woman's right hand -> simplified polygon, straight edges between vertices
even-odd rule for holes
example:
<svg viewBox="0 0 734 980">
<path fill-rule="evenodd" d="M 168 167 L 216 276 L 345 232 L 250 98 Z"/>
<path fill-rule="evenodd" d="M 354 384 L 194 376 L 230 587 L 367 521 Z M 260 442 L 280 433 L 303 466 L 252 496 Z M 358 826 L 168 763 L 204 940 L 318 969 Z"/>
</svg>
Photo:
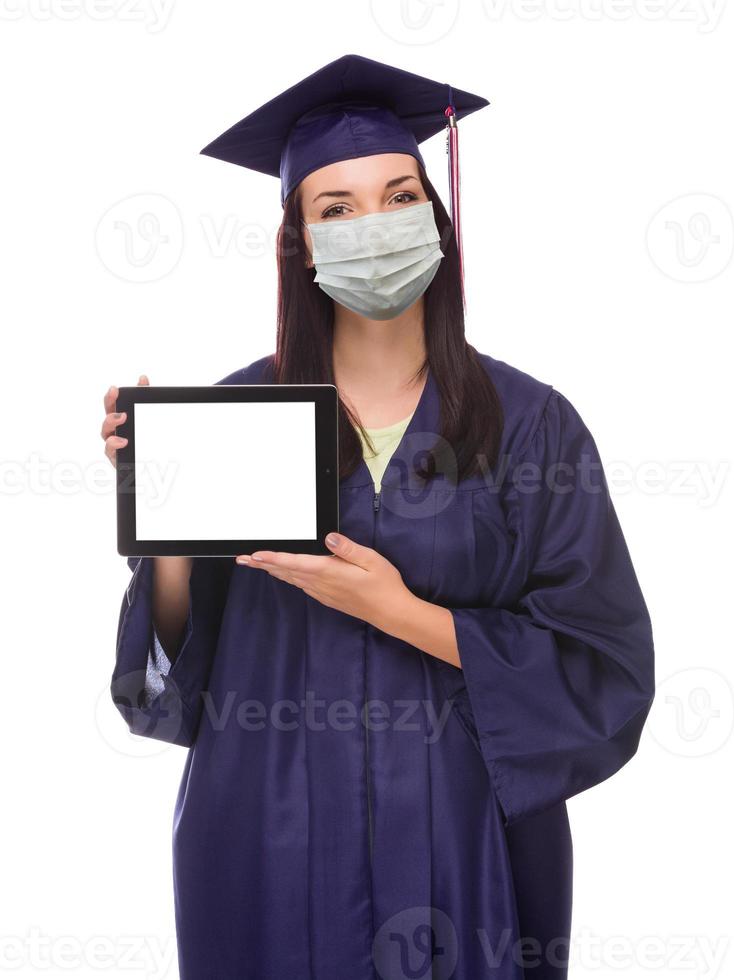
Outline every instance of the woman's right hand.
<svg viewBox="0 0 734 980">
<path fill-rule="evenodd" d="M 116 413 L 116 402 L 118 394 L 118 388 L 113 385 L 108 390 L 104 397 L 105 417 L 102 425 L 101 434 L 105 444 L 105 454 L 109 459 L 112 465 L 116 467 L 116 455 L 117 449 L 124 447 L 128 441 L 125 437 L 114 435 L 115 428 L 126 421 L 127 412 Z M 139 375 L 138 385 L 149 385 L 149 381 L 146 375 Z"/>
</svg>

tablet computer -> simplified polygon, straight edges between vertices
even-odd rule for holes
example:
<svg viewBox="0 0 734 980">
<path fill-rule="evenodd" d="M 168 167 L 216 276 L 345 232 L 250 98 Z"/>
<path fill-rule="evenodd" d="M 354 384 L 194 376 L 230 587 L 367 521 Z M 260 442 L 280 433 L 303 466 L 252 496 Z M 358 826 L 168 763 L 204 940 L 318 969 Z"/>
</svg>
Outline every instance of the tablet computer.
<svg viewBox="0 0 734 980">
<path fill-rule="evenodd" d="M 126 556 L 233 556 L 262 549 L 315 554 L 331 554 L 323 539 L 330 530 L 338 531 L 338 393 L 332 384 L 294 385 L 244 385 L 120 387 L 115 410 L 128 413 L 115 432 L 129 440 L 117 453 L 117 526 L 118 554 Z"/>
</svg>

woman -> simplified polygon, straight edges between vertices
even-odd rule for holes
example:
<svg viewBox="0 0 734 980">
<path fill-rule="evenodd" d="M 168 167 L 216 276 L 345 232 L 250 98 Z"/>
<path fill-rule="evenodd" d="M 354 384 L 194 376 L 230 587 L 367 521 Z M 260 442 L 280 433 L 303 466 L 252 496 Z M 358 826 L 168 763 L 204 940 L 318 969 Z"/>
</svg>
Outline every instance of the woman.
<svg viewBox="0 0 734 980">
<path fill-rule="evenodd" d="M 356 56 L 345 56 L 257 110 L 203 152 L 281 176 L 283 216 L 279 240 L 278 349 L 217 383 L 335 383 L 340 393 L 340 534 L 326 537 L 332 557 L 266 552 L 236 558 L 135 558 L 119 621 L 112 696 L 132 731 L 189 747 L 172 826 L 179 968 L 182 980 L 346 980 L 563 978 L 566 973 L 570 923 L 572 859 L 565 800 L 615 773 L 634 754 L 654 693 L 651 623 L 607 488 L 594 439 L 571 402 L 551 386 L 468 345 L 464 336 L 460 246 L 452 222 L 426 175 L 417 142 L 444 127 L 444 86 Z M 111 460 L 120 445 L 111 387 L 102 434 Z M 450 90 L 457 117 L 487 102 Z"/>
</svg>

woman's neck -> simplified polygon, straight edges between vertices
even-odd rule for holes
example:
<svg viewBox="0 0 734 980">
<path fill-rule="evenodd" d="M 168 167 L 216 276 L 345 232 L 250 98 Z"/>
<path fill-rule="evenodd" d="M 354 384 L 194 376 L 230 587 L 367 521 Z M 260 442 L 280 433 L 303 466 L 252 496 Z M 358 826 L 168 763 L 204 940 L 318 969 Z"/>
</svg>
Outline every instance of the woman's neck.
<svg viewBox="0 0 734 980">
<path fill-rule="evenodd" d="M 337 304 L 334 324 L 333 357 L 334 376 L 342 398 L 347 401 L 365 425 L 377 426 L 391 423 L 411 413 L 420 395 L 423 379 L 416 384 L 415 377 L 426 358 L 422 296 L 413 306 L 397 317 L 387 321 L 368 320 Z"/>
</svg>

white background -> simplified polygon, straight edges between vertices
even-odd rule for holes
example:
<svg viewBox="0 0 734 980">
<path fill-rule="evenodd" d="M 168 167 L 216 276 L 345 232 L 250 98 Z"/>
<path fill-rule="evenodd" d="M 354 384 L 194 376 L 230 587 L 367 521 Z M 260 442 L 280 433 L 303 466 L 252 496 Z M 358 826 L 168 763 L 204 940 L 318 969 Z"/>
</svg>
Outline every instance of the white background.
<svg viewBox="0 0 734 980">
<path fill-rule="evenodd" d="M 277 181 L 197 154 L 201 147 L 263 101 L 334 58 L 355 51 L 481 93 L 493 104 L 460 124 L 469 339 L 475 346 L 553 384 L 576 405 L 598 441 L 623 527 L 653 617 L 659 694 L 637 756 L 621 773 L 570 802 L 575 848 L 574 977 L 730 977 L 734 968 L 732 925 L 731 787 L 734 770 L 731 613 L 731 325 L 733 172 L 732 125 L 734 10 L 694 0 L 560 0 L 532 3 L 455 0 L 238 4 L 215 0 L 157 4 L 133 0 L 0 0 L 2 359 L 3 477 L 2 748 L 4 785 L 0 949 L 10 976 L 176 976 L 170 858 L 171 818 L 185 749 L 131 738 L 108 696 L 117 620 L 130 571 L 116 552 L 112 470 L 101 452 L 102 397 L 109 384 L 135 384 L 141 371 L 155 384 L 208 384 L 274 350 L 275 272 L 272 243 L 281 214 Z M 430 175 L 446 199 L 444 140 L 423 144 Z"/>
</svg>

